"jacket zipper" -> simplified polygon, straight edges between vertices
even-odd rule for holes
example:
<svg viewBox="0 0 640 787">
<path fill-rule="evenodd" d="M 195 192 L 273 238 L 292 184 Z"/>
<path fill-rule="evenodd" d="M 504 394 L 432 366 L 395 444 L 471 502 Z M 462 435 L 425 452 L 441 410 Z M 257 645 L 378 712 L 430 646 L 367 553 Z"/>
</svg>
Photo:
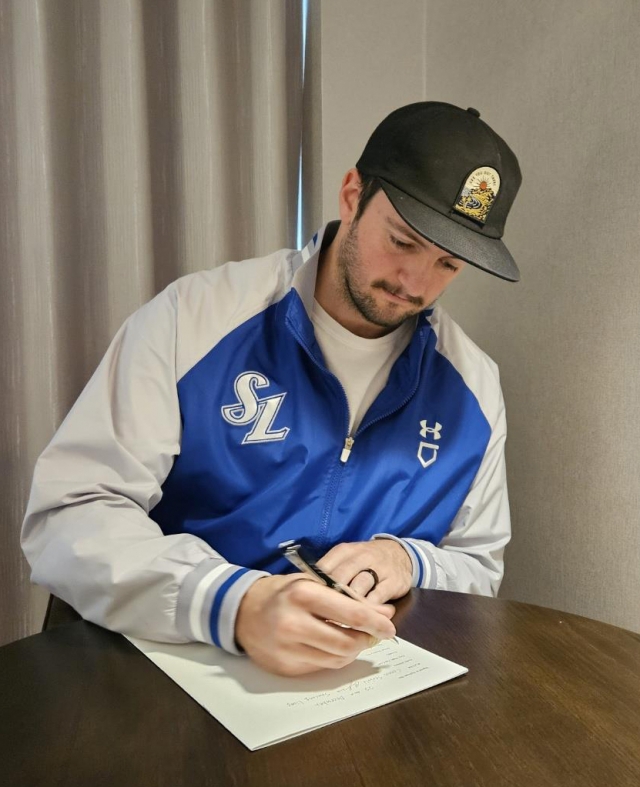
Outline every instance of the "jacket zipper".
<svg viewBox="0 0 640 787">
<path fill-rule="evenodd" d="M 330 375 L 337 383 L 343 394 L 346 410 L 345 432 L 347 436 L 339 458 L 331 473 L 320 523 L 319 536 L 320 542 L 326 542 L 326 535 L 328 530 L 330 515 L 333 509 L 339 485 L 342 468 L 348 459 L 355 439 L 349 435 L 349 402 L 344 387 L 338 378 L 329 370 L 317 361 L 306 344 L 302 339 L 297 330 L 291 325 L 298 341 L 314 364 L 324 374 Z"/>
<path fill-rule="evenodd" d="M 349 402 L 344 387 L 338 378 L 329 370 L 317 361 L 296 329 L 290 323 L 291 329 L 295 334 L 298 341 L 314 364 L 324 374 L 328 374 L 336 380 L 343 394 L 346 405 L 346 430 L 347 435 L 340 456 L 340 460 L 333 470 L 330 481 L 320 524 L 320 540 L 325 541 L 330 516 L 337 494 L 339 483 L 338 471 L 345 465 L 349 458 L 356 438 L 360 433 L 374 424 L 396 413 L 410 401 L 418 387 L 419 375 L 416 375 L 416 381 L 411 390 L 398 406 L 374 419 L 363 427 L 357 429 L 354 436 L 349 434 Z"/>
<path fill-rule="evenodd" d="M 345 442 L 340 457 L 340 461 L 344 464 L 348 461 L 354 442 L 354 438 L 349 435 L 345 438 Z"/>
<path fill-rule="evenodd" d="M 314 364 L 319 368 L 322 373 L 330 376 L 335 380 L 343 394 L 344 399 L 346 406 L 346 435 L 344 446 L 342 450 L 340 459 L 343 463 L 347 461 L 349 455 L 355 439 L 349 433 L 349 422 L 350 416 L 348 399 L 344 387 L 338 378 L 328 369 L 320 364 L 315 358 L 306 344 L 295 329 L 291 326 L 295 332 L 298 341 Z M 345 456 L 346 451 L 346 458 L 342 458 Z"/>
</svg>

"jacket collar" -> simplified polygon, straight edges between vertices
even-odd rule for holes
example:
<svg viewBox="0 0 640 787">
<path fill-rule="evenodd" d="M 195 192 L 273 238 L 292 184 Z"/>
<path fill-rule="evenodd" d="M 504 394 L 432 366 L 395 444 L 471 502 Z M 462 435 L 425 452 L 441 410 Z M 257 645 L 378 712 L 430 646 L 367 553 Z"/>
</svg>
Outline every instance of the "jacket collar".
<svg viewBox="0 0 640 787">
<path fill-rule="evenodd" d="M 340 221 L 332 221 L 322 227 L 317 231 L 309 242 L 296 256 L 293 263 L 294 271 L 292 286 L 297 292 L 303 304 L 308 315 L 312 314 L 320 252 L 333 241 L 340 225 Z"/>
</svg>

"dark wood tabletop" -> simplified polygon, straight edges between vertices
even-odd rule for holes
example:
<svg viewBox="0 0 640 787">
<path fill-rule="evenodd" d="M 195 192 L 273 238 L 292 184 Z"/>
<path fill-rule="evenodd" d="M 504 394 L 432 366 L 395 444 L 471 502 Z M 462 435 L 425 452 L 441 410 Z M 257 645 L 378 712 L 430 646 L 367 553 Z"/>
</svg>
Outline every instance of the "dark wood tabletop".
<svg viewBox="0 0 640 787">
<path fill-rule="evenodd" d="M 640 783 L 640 635 L 580 617 L 530 605 L 448 592 L 415 590 L 399 604 L 396 620 L 401 637 L 470 668 L 465 676 L 391 704 L 279 744 L 252 753 L 121 636 L 85 622 L 70 623 L 0 648 L 0 783 L 12 787 L 194 787 L 255 785 L 261 787 L 374 787 L 382 786 L 477 787 L 506 785 L 521 787 L 638 787 Z"/>
</svg>

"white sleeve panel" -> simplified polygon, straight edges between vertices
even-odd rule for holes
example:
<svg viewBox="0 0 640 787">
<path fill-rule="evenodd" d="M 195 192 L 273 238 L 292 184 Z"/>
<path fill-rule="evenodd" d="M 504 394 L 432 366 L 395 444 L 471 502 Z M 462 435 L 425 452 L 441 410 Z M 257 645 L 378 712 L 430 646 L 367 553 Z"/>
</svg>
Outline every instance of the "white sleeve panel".
<svg viewBox="0 0 640 787">
<path fill-rule="evenodd" d="M 32 568 L 32 579 L 72 605 L 85 618 L 113 630 L 150 639 L 173 642 L 201 639 L 212 642 L 211 632 L 198 621 L 208 621 L 213 598 L 198 591 L 208 572 L 219 572 L 222 565 L 229 566 L 208 544 L 191 534 L 165 535 L 148 514 L 161 497 L 161 487 L 180 449 L 181 426 L 176 383 L 176 289 L 172 286 L 133 315 L 118 332 L 101 364 L 36 465 L 32 489 L 22 532 L 23 549 Z M 227 649 L 235 651 L 233 640 L 234 613 L 219 638 Z M 245 588 L 265 573 L 240 571 Z"/>
</svg>

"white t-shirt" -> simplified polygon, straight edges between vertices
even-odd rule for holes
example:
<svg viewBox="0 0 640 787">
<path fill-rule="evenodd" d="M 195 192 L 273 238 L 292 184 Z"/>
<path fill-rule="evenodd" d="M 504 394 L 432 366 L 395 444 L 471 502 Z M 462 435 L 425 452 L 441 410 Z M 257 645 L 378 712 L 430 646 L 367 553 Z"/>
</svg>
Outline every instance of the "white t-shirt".
<svg viewBox="0 0 640 787">
<path fill-rule="evenodd" d="M 317 341 L 322 351 L 327 367 L 338 379 L 345 390 L 349 407 L 349 434 L 353 435 L 367 411 L 386 384 L 392 366 L 408 344 L 415 328 L 415 319 L 409 319 L 399 327 L 383 337 L 371 339 L 360 337 L 352 333 L 335 320 L 314 300 L 313 311 L 311 317 Z"/>
</svg>

